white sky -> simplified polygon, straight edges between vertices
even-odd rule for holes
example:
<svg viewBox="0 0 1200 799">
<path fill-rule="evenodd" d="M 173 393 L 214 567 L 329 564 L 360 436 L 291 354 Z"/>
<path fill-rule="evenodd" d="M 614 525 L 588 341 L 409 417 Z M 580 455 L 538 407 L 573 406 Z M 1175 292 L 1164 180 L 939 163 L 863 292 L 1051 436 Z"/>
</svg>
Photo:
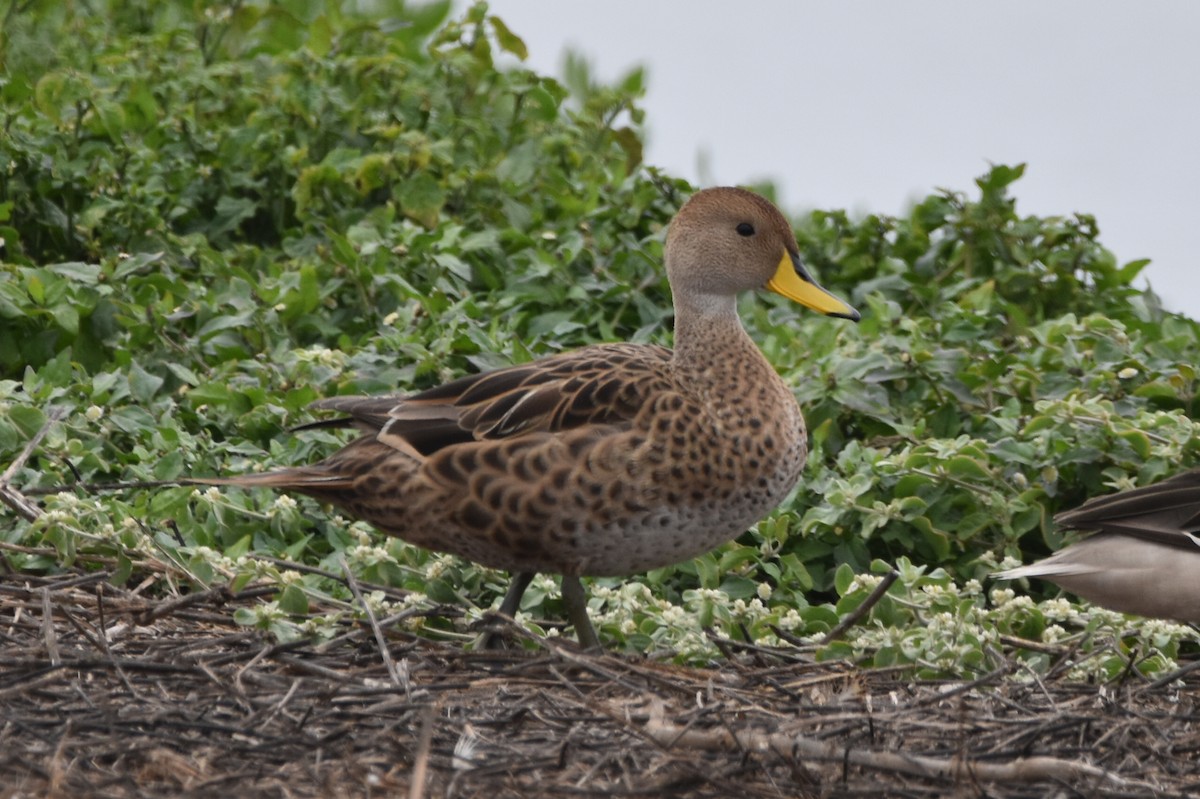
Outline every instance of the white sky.
<svg viewBox="0 0 1200 799">
<path fill-rule="evenodd" d="M 559 77 L 567 48 L 587 56 L 600 79 L 611 80 L 639 63 L 648 69 L 646 162 L 705 185 L 772 179 L 788 211 L 833 207 L 898 215 L 938 186 L 969 192 L 990 163 L 1028 163 L 1026 176 L 1013 187 L 1020 214 L 1065 215 L 1079 210 L 1097 216 L 1103 242 L 1122 263 L 1143 257 L 1154 260 L 1144 273 L 1168 307 L 1200 318 L 1200 259 L 1195 252 L 1200 203 L 1200 3 L 1187 0 L 1009 0 L 999 4 L 952 0 L 858 0 L 854 2 L 675 0 L 490 0 L 490 9 L 528 43 L 530 68 Z"/>
</svg>

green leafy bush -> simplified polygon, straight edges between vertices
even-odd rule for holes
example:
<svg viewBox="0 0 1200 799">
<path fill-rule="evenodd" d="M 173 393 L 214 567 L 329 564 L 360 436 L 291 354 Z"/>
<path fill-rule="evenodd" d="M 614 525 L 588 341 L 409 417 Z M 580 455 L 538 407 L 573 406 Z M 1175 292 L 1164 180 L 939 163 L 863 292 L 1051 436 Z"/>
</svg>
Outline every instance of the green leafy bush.
<svg viewBox="0 0 1200 799">
<path fill-rule="evenodd" d="M 339 3 L 232 4 L 35 2 L 11 6 L 1 34 L 3 135 L 0 139 L 0 460 L 11 463 L 56 405 L 69 409 L 15 480 L 25 491 L 51 491 L 42 520 L 0 527 L 10 567 L 48 571 L 82 561 L 109 565 L 117 580 L 165 566 L 198 583 L 276 581 L 278 598 L 242 621 L 286 636 L 321 633 L 320 617 L 303 620 L 312 600 L 352 613 L 344 588 L 324 574 L 296 572 L 270 556 L 340 574 L 342 558 L 364 581 L 409 590 L 397 613 L 439 602 L 487 608 L 501 592 L 505 576 L 379 536 L 302 498 L 173 487 L 93 493 L 82 485 L 257 470 L 315 460 L 339 443 L 330 432 L 288 434 L 314 399 L 334 393 L 412 391 L 463 374 L 604 340 L 670 341 L 670 300 L 661 266 L 661 231 L 691 186 L 641 163 L 641 72 L 602 87 L 575 61 L 567 85 L 508 63 L 524 56 L 525 44 L 481 4 L 452 21 L 445 2 L 411 7 L 396 0 L 365 16 Z M 1133 282 L 1145 262 L 1121 264 L 1098 243 L 1094 219 L 1020 217 L 1009 189 L 1024 167 L 997 166 L 978 181 L 978 193 L 932 195 L 901 218 L 816 211 L 798 222 L 801 249 L 825 281 L 865 311 L 857 329 L 761 296 L 743 302 L 747 327 L 795 389 L 808 418 L 814 448 L 803 484 L 791 501 L 736 542 L 689 563 L 629 581 L 595 580 L 593 608 L 607 636 L 631 647 L 709 657 L 714 651 L 702 628 L 771 644 L 793 635 L 817 641 L 857 604 L 882 564 L 902 564 L 902 578 L 851 637 L 827 651 L 945 671 L 972 671 L 999 630 L 1037 638 L 1070 614 L 998 600 L 981 587 L 1003 558 L 1031 559 L 1063 544 L 1049 517 L 1093 494 L 1167 475 L 1196 461 L 1196 322 L 1166 313 Z M 554 618 L 562 602 L 552 581 L 535 581 L 524 611 Z M 409 616 L 432 635 L 467 636 L 460 621 Z M 1077 622 L 1091 635 L 1120 626 L 1105 616 Z M 1162 669 L 1185 634 L 1175 630 L 1163 642 Z M 930 634 L 954 622 L 962 640 Z"/>
</svg>

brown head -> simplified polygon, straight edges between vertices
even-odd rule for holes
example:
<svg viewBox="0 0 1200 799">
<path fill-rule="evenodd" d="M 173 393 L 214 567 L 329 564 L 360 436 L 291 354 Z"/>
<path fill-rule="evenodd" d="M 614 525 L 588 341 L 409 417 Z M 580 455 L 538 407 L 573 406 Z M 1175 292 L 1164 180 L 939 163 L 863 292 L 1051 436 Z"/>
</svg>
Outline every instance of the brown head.
<svg viewBox="0 0 1200 799">
<path fill-rule="evenodd" d="M 825 314 L 858 320 L 859 312 L 819 286 L 801 263 L 794 235 L 786 219 L 770 202 L 758 195 L 739 188 L 720 187 L 698 191 L 682 207 L 670 225 L 665 244 L 666 268 L 677 305 L 706 306 L 720 298 L 728 299 L 744 291 L 766 288 Z"/>
</svg>

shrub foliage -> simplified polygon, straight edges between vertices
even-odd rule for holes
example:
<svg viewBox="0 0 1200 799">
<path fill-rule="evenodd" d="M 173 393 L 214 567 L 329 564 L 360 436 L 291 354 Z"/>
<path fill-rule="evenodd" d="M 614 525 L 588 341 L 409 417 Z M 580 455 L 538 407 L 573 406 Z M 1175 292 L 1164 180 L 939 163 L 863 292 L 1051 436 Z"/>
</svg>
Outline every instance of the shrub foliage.
<svg viewBox="0 0 1200 799">
<path fill-rule="evenodd" d="M 11 463 L 56 406 L 68 412 L 13 481 L 27 491 L 52 490 L 43 519 L 0 527 L 10 567 L 42 570 L 103 561 L 125 580 L 155 558 L 196 582 L 278 580 L 280 598 L 244 620 L 289 636 L 321 627 L 302 618 L 314 596 L 336 607 L 345 597 L 333 580 L 286 570 L 265 555 L 337 570 L 342 557 L 366 580 L 411 589 L 410 604 L 439 600 L 487 608 L 503 584 L 503 575 L 380 538 L 302 498 L 173 487 L 96 492 L 87 485 L 234 472 L 313 460 L 337 445 L 330 433 L 288 434 L 320 395 L 416 390 L 459 375 L 607 339 L 670 342 L 670 301 L 660 264 L 662 228 L 692 187 L 642 162 L 639 70 L 612 85 L 597 85 L 576 61 L 565 83 L 520 67 L 526 45 L 482 4 L 451 20 L 447 3 L 380 2 L 369 16 L 345 3 L 30 2 L 10 5 L 0 33 L 0 238 L 0 462 Z M 820 636 L 865 598 L 875 573 L 899 563 L 902 580 L 861 625 L 870 635 L 828 650 L 953 672 L 973 668 L 997 631 L 1037 637 L 1069 618 L 1093 633 L 1079 612 L 981 588 L 1003 558 L 1030 559 L 1064 544 L 1050 516 L 1096 493 L 1161 478 L 1196 461 L 1197 323 L 1163 311 L 1154 295 L 1133 285 L 1145 261 L 1122 264 L 1100 244 L 1093 217 L 1021 217 L 1010 189 L 1025 167 L 994 166 L 970 192 L 939 191 L 897 218 L 818 210 L 797 221 L 801 249 L 825 283 L 865 311 L 859 326 L 821 318 L 767 297 L 745 298 L 743 318 L 804 405 L 814 446 L 809 469 L 794 499 L 735 542 L 695 561 L 628 581 L 596 581 L 593 607 L 608 635 L 632 646 L 706 654 L 705 625 L 734 637 Z M 559 612 L 555 585 L 537 580 L 524 605 L 534 618 Z M 461 624 L 429 620 L 430 634 L 462 635 Z M 1182 634 L 1156 641 L 1169 658 Z"/>
</svg>

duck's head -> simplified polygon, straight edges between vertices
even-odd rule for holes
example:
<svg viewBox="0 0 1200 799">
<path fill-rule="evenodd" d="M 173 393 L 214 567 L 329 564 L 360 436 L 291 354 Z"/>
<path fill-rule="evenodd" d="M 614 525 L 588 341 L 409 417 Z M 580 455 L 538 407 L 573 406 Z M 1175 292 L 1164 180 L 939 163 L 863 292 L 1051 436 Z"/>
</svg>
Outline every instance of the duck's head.
<svg viewBox="0 0 1200 799">
<path fill-rule="evenodd" d="M 744 291 L 765 288 L 822 313 L 858 321 L 860 316 L 856 310 L 817 284 L 801 262 L 794 234 L 788 222 L 770 202 L 758 195 L 739 188 L 721 187 L 699 191 L 684 204 L 670 225 L 665 242 L 665 264 L 677 305 L 682 301 L 691 306 L 723 305 L 718 298 L 729 299 Z"/>
</svg>

